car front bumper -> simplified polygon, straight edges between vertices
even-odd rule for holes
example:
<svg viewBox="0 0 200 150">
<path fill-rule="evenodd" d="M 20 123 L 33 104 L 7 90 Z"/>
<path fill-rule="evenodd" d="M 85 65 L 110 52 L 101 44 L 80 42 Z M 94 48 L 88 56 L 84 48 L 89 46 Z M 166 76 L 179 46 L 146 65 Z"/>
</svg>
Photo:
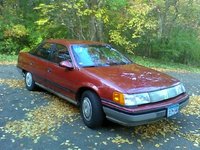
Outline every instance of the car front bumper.
<svg viewBox="0 0 200 150">
<path fill-rule="evenodd" d="M 125 126 L 135 126 L 143 124 L 146 124 L 154 121 L 159 120 L 163 118 L 167 118 L 167 108 L 172 105 L 177 104 L 179 104 L 179 110 L 187 105 L 189 100 L 189 97 L 186 93 L 184 96 L 180 96 L 177 98 L 165 101 L 165 102 L 161 102 L 161 104 L 149 104 L 156 107 L 151 107 L 151 106 L 147 108 L 149 109 L 144 109 L 142 108 L 138 111 L 127 111 L 121 110 L 114 108 L 114 109 L 105 105 L 103 105 L 103 109 L 106 115 L 106 118 L 114 122 L 121 124 Z M 131 109 L 134 110 L 134 108 Z M 129 110 L 131 110 L 130 108 Z M 162 104 L 163 103 L 163 106 Z M 161 106 L 163 107 L 160 107 Z"/>
</svg>

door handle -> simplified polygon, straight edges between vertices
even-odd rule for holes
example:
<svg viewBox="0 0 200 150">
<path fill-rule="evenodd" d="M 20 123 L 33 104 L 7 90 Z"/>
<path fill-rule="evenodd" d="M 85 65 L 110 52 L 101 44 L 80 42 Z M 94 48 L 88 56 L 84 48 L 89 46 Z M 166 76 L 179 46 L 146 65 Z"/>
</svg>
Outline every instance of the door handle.
<svg viewBox="0 0 200 150">
<path fill-rule="evenodd" d="M 32 62 L 28 63 L 32 66 L 34 63 Z"/>
<path fill-rule="evenodd" d="M 52 72 L 52 70 L 53 69 L 49 68 L 47 70 L 48 73 Z"/>
</svg>

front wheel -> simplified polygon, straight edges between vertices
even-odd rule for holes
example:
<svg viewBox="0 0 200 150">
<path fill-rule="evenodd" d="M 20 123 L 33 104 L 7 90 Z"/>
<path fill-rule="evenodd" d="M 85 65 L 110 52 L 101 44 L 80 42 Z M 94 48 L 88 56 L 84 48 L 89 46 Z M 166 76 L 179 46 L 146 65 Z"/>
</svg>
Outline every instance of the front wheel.
<svg viewBox="0 0 200 150">
<path fill-rule="evenodd" d="M 102 109 L 102 105 L 101 104 L 100 99 L 94 92 L 90 91 L 86 91 L 82 94 L 81 101 L 81 115 L 84 122 L 86 126 L 88 126 L 90 128 L 96 128 L 101 126 L 103 122 L 104 118 L 104 114 Z"/>
<path fill-rule="evenodd" d="M 29 72 L 28 71 L 25 75 L 25 84 L 27 89 L 31 91 L 35 89 L 36 85 L 34 80 L 33 79 L 32 74 Z"/>
</svg>

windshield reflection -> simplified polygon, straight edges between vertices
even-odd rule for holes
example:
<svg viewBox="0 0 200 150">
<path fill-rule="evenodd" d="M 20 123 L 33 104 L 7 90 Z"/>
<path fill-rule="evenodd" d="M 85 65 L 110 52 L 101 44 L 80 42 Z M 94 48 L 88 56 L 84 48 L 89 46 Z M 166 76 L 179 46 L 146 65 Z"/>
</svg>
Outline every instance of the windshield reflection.
<svg viewBox="0 0 200 150">
<path fill-rule="evenodd" d="M 102 66 L 121 65 L 128 64 L 132 63 L 132 62 L 116 50 L 110 47 L 111 46 L 101 45 L 73 45 L 72 48 L 74 56 L 78 65 L 82 67 L 91 67 Z"/>
</svg>

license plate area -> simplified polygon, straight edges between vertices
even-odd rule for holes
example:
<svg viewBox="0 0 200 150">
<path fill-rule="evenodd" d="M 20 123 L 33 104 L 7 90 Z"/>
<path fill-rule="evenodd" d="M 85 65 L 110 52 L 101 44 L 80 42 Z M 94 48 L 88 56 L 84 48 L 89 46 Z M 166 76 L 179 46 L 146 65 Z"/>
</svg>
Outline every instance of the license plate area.
<svg viewBox="0 0 200 150">
<path fill-rule="evenodd" d="M 167 108 L 167 117 L 173 116 L 174 115 L 178 113 L 179 111 L 179 104 L 174 104 L 176 105 L 172 105 Z"/>
</svg>

